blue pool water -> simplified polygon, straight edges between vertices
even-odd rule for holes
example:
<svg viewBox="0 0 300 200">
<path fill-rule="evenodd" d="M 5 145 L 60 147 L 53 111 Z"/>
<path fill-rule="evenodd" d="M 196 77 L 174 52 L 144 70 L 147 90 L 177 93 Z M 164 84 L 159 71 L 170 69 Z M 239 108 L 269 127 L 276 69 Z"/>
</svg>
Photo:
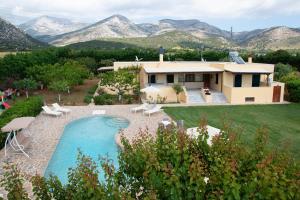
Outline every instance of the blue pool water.
<svg viewBox="0 0 300 200">
<path fill-rule="evenodd" d="M 78 148 L 85 155 L 89 156 L 98 163 L 99 156 L 107 156 L 107 154 L 116 166 L 118 165 L 117 156 L 118 152 L 118 148 L 115 142 L 115 136 L 121 128 L 126 128 L 129 123 L 126 119 L 113 117 L 109 116 L 96 116 L 94 117 L 83 118 L 72 122 L 68 124 L 65 128 L 60 140 L 52 157 L 45 172 L 46 177 L 50 175 L 50 174 L 57 175 L 62 182 L 65 183 L 67 182 L 67 173 L 69 168 L 76 166 L 76 161 L 78 153 Z M 100 175 L 100 177 L 104 175 Z"/>
</svg>

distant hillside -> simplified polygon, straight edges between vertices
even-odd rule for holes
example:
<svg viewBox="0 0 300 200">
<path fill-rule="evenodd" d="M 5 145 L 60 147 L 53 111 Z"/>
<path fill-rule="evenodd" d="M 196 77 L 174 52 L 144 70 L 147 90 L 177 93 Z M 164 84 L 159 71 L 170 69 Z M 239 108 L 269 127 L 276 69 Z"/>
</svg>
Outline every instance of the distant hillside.
<svg viewBox="0 0 300 200">
<path fill-rule="evenodd" d="M 36 35 L 36 33 L 29 31 L 33 28 L 27 30 L 29 34 L 42 41 L 45 41 L 56 46 L 64 46 L 79 43 L 78 45 L 71 45 L 76 47 L 83 46 L 91 46 L 98 47 L 102 46 L 106 48 L 113 48 L 117 47 L 124 48 L 128 46 L 147 47 L 157 47 L 161 45 L 165 46 L 165 48 L 198 47 L 202 45 L 218 49 L 222 48 L 259 49 L 267 50 L 270 49 L 295 49 L 299 48 L 300 29 L 292 28 L 282 26 L 263 29 L 259 29 L 248 31 L 230 33 L 230 31 L 224 30 L 196 19 L 181 20 L 165 19 L 160 20 L 157 24 L 145 23 L 135 24 L 127 18 L 121 15 L 114 15 L 98 22 L 74 31 L 68 29 L 69 25 L 72 27 L 72 23 L 69 21 L 53 19 L 50 16 L 45 19 L 24 23 L 33 27 L 38 27 L 39 32 L 52 30 L 52 33 L 47 35 Z M 91 41 L 97 41 L 96 44 L 92 44 Z M 108 47 L 110 43 L 113 47 Z"/>
<path fill-rule="evenodd" d="M 147 36 L 144 32 L 142 28 L 133 23 L 125 17 L 119 15 L 115 15 L 91 25 L 80 30 L 58 36 L 50 43 L 52 44 L 60 46 L 74 43 L 100 39 L 101 38 L 112 38 L 129 37 L 127 38 L 134 37 L 145 37 Z"/>
<path fill-rule="evenodd" d="M 207 38 L 201 39 L 187 33 L 183 32 L 175 31 L 171 31 L 173 32 L 168 32 L 161 35 L 147 37 L 129 38 L 104 38 L 97 40 L 90 41 L 73 44 L 69 45 L 70 47 L 77 48 L 129 48 L 133 47 L 152 48 L 157 48 L 161 46 L 168 48 L 201 48 L 202 44 L 204 44 L 204 46 L 214 48 L 212 47 L 224 48 L 228 47 L 230 43 L 229 43 L 221 38 Z"/>
<path fill-rule="evenodd" d="M 94 49 L 118 49 L 133 48 L 137 48 L 139 47 L 128 43 L 113 41 L 95 40 L 91 40 L 91 41 L 75 43 L 67 46 L 76 49 L 86 48 L 89 49 L 89 48 Z"/>
<path fill-rule="evenodd" d="M 19 28 L 23 30 L 25 32 L 35 38 L 40 39 L 47 38 L 48 35 L 48 37 L 62 34 L 80 29 L 88 25 L 87 23 L 74 22 L 68 19 L 52 17 L 48 16 L 43 16 L 36 18 L 20 25 Z"/>
<path fill-rule="evenodd" d="M 221 49 L 224 43 L 228 43 L 227 39 L 230 34 L 226 31 L 224 31 L 216 27 L 200 21 L 198 20 L 176 20 L 168 19 L 160 20 L 158 25 L 148 23 L 140 24 L 135 24 L 125 17 L 120 15 L 114 15 L 110 17 L 77 31 L 55 36 L 49 43 L 53 44 L 57 46 L 62 46 L 74 43 L 95 40 L 106 40 L 111 37 L 113 41 L 129 43 L 139 46 L 153 46 L 157 47 L 163 43 L 174 44 L 174 39 L 178 43 L 183 41 L 182 38 L 182 34 L 177 35 L 179 32 L 184 33 L 184 42 L 188 42 L 188 39 L 193 39 L 189 42 L 204 40 L 209 41 L 209 40 L 216 41 Z M 174 38 L 166 37 L 166 33 L 172 33 L 168 36 L 180 36 L 180 38 Z M 140 44 L 136 44 L 143 41 L 147 43 L 149 41 L 157 43 Z M 167 38 L 166 42 L 162 41 Z M 177 34 L 173 35 L 175 31 Z"/>
<path fill-rule="evenodd" d="M 34 39 L 28 35 L 23 32 L 19 29 L 13 25 L 0 18 L 0 50 L 2 51 L 13 50 L 11 51 L 22 50 L 29 50 L 31 49 L 43 47 L 47 45 Z"/>
<path fill-rule="evenodd" d="M 287 27 L 274 27 L 272 28 L 266 29 L 261 31 L 255 35 L 254 35 L 240 45 L 247 48 L 260 49 L 295 49 L 300 48 L 300 30 Z"/>
<path fill-rule="evenodd" d="M 177 30 L 175 31 L 181 31 L 192 34 L 193 35 L 199 38 L 216 37 L 230 38 L 230 33 L 227 31 L 225 31 L 209 24 L 198 20 L 179 20 L 165 19 L 159 21 L 159 31 L 154 35 L 158 35 L 165 32 Z"/>
</svg>

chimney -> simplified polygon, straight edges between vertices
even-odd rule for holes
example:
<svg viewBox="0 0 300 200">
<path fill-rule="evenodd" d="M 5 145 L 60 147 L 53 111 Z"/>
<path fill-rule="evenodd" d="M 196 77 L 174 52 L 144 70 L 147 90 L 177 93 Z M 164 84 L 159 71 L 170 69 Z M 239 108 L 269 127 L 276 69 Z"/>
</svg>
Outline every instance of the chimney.
<svg viewBox="0 0 300 200">
<path fill-rule="evenodd" d="M 162 63 L 164 58 L 164 53 L 165 51 L 162 46 L 161 48 L 160 46 L 159 51 L 159 62 Z"/>
<path fill-rule="evenodd" d="M 252 57 L 248 57 L 248 63 L 252 63 Z"/>
</svg>

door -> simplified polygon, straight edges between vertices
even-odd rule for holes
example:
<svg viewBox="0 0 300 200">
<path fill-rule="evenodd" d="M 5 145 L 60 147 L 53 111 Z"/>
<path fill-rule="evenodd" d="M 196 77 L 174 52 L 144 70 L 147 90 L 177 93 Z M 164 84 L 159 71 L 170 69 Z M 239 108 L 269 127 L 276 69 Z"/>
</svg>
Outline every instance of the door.
<svg viewBox="0 0 300 200">
<path fill-rule="evenodd" d="M 157 83 L 156 82 L 156 75 L 152 75 L 154 74 L 148 76 L 148 83 L 153 84 Z"/>
<path fill-rule="evenodd" d="M 167 83 L 174 83 L 174 74 L 168 74 L 166 75 Z"/>
<path fill-rule="evenodd" d="M 273 102 L 280 102 L 281 92 L 281 86 L 274 86 L 273 89 Z"/>
<path fill-rule="evenodd" d="M 210 86 L 210 74 L 204 74 L 203 77 L 204 84 L 204 88 L 209 88 Z"/>
</svg>

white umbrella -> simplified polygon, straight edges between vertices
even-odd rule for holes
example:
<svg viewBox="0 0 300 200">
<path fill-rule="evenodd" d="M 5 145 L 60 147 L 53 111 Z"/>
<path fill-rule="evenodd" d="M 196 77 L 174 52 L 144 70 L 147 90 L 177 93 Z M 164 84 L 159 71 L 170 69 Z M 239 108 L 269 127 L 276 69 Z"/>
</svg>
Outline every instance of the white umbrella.
<svg viewBox="0 0 300 200">
<path fill-rule="evenodd" d="M 161 90 L 160 89 L 152 86 L 149 86 L 140 90 L 141 92 L 150 93 L 157 93 Z"/>
<path fill-rule="evenodd" d="M 140 90 L 141 92 L 146 94 L 147 95 L 148 95 L 148 99 L 147 97 L 146 95 L 146 99 L 147 99 L 150 101 L 152 101 L 152 103 L 156 103 L 156 98 L 153 99 L 153 95 L 155 96 L 154 94 L 158 93 L 160 90 L 159 88 L 151 86 L 149 86 Z M 150 94 L 152 95 L 149 95 Z"/>
</svg>

